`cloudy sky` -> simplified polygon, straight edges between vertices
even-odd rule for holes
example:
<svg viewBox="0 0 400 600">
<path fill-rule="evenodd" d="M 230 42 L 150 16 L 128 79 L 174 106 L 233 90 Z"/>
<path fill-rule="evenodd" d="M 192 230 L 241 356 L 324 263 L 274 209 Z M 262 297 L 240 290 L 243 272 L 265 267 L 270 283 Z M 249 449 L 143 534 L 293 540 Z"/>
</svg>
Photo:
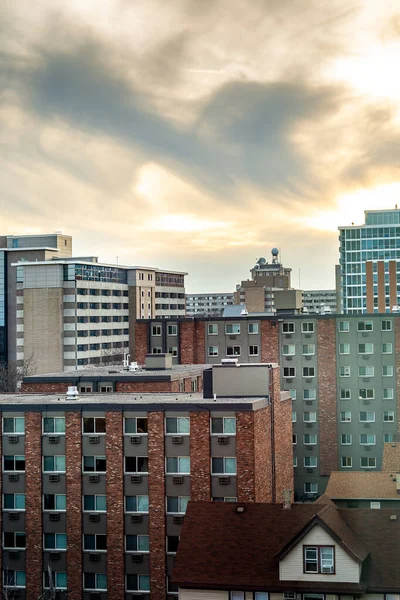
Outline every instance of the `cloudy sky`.
<svg viewBox="0 0 400 600">
<path fill-rule="evenodd" d="M 400 199 L 400 7 L 395 0 L 51 0 L 1 0 L 0 13 L 0 232 L 10 234 L 62 231 L 73 235 L 75 254 L 96 254 L 104 261 L 157 266 L 188 271 L 187 291 L 232 291 L 260 255 L 268 258 L 271 247 L 280 247 L 284 263 L 293 268 L 293 283 L 297 286 L 300 268 L 302 288 L 333 287 L 337 253 L 337 226 L 362 221 L 364 208 L 392 208 Z"/>
</svg>

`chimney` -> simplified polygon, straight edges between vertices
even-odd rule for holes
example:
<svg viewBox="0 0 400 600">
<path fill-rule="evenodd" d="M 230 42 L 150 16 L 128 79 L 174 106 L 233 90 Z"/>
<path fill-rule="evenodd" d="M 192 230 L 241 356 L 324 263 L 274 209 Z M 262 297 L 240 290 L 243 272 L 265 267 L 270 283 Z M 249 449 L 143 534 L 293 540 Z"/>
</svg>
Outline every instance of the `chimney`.
<svg viewBox="0 0 400 600">
<path fill-rule="evenodd" d="M 290 510 L 292 502 L 291 503 L 292 494 L 292 490 L 288 489 L 284 489 L 286 490 L 283 490 L 283 509 L 286 510 Z"/>
</svg>

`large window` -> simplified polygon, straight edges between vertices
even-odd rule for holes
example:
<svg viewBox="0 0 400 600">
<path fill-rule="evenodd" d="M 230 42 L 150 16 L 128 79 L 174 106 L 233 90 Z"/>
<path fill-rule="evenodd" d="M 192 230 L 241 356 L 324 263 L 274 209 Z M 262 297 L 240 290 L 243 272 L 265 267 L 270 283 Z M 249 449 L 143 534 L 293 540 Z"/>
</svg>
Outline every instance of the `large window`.
<svg viewBox="0 0 400 600">
<path fill-rule="evenodd" d="M 335 558 L 334 546 L 303 546 L 304 568 L 304 573 L 334 574 L 335 570 L 335 565 L 334 556 Z"/>
<path fill-rule="evenodd" d="M 25 511 L 25 494 L 4 494 L 3 499 L 3 510 L 12 510 Z"/>
<path fill-rule="evenodd" d="M 294 367 L 284 367 L 283 370 L 283 377 L 286 378 L 292 378 L 296 376 L 296 368 Z"/>
<path fill-rule="evenodd" d="M 67 589 L 67 572 L 56 572 L 52 571 L 52 584 L 54 588 L 59 589 Z M 50 589 L 49 575 L 48 571 L 44 571 L 44 589 Z"/>
<path fill-rule="evenodd" d="M 124 418 L 124 433 L 129 435 L 133 434 L 138 435 L 138 434 L 142 435 L 148 433 L 148 422 L 147 418 L 143 417 L 136 417 L 132 418 Z"/>
<path fill-rule="evenodd" d="M 340 332 L 349 332 L 349 321 L 339 321 L 338 326 L 339 333 Z"/>
<path fill-rule="evenodd" d="M 366 468 L 371 469 L 376 468 L 376 458 L 374 457 L 361 457 L 360 460 L 360 467 L 362 468 Z"/>
<path fill-rule="evenodd" d="M 44 494 L 43 499 L 43 511 L 66 511 L 66 494 Z"/>
<path fill-rule="evenodd" d="M 365 366 L 363 365 L 358 367 L 358 376 L 361 377 L 373 377 L 374 375 L 374 366 Z"/>
<path fill-rule="evenodd" d="M 239 346 L 227 346 L 226 349 L 226 356 L 240 356 L 241 354 L 241 347 Z"/>
<path fill-rule="evenodd" d="M 3 549 L 25 549 L 26 545 L 26 536 L 25 532 L 3 532 Z"/>
<path fill-rule="evenodd" d="M 126 574 L 126 591 L 142 591 L 146 592 L 150 591 L 150 575 Z"/>
<path fill-rule="evenodd" d="M 294 333 L 295 331 L 295 323 L 293 322 L 286 322 L 282 324 L 282 332 L 285 333 Z"/>
<path fill-rule="evenodd" d="M 359 421 L 362 422 L 375 422 L 375 412 L 373 411 L 361 411 L 359 414 Z"/>
<path fill-rule="evenodd" d="M 166 434 L 190 434 L 190 417 L 167 417 L 165 420 L 165 430 Z"/>
<path fill-rule="evenodd" d="M 251 334 L 258 334 L 259 332 L 259 327 L 258 323 L 249 323 L 248 326 L 248 333 Z"/>
<path fill-rule="evenodd" d="M 212 458 L 211 460 L 212 474 L 225 475 L 236 475 L 236 458 L 226 457 L 224 458 Z"/>
<path fill-rule="evenodd" d="M 3 458 L 3 471 L 10 471 L 25 472 L 25 456 L 21 455 L 5 455 Z"/>
<path fill-rule="evenodd" d="M 106 495 L 83 495 L 83 510 L 86 512 L 106 512 L 107 504 Z"/>
<path fill-rule="evenodd" d="M 190 501 L 190 497 L 183 496 L 181 497 L 167 497 L 167 513 L 176 514 L 185 514 L 187 507 L 188 502 Z"/>
<path fill-rule="evenodd" d="M 44 533 L 44 540 L 43 544 L 44 550 L 67 550 L 67 538 L 66 534 L 62 533 Z"/>
<path fill-rule="evenodd" d="M 52 472 L 50 473 L 65 472 L 66 470 L 66 459 L 65 455 L 60 455 L 56 456 L 43 456 L 43 472 Z"/>
<path fill-rule="evenodd" d="M 339 344 L 339 354 L 344 355 L 350 354 L 350 344 L 348 343 L 341 343 L 343 344 Z"/>
<path fill-rule="evenodd" d="M 301 324 L 301 328 L 303 333 L 313 333 L 314 331 L 314 323 L 312 322 L 304 322 Z"/>
<path fill-rule="evenodd" d="M 148 457 L 143 457 L 135 456 L 133 457 L 125 456 L 124 460 L 125 464 L 125 473 L 148 473 Z"/>
<path fill-rule="evenodd" d="M 84 534 L 83 539 L 83 549 L 86 551 L 107 551 L 107 535 L 103 534 Z"/>
<path fill-rule="evenodd" d="M 105 473 L 106 471 L 106 456 L 83 456 L 83 473 L 90 473 L 94 472 Z"/>
<path fill-rule="evenodd" d="M 208 327 L 208 335 L 218 335 L 218 324 L 209 324 Z"/>
<path fill-rule="evenodd" d="M 236 431 L 236 417 L 211 417 L 211 434 L 218 435 L 235 435 Z"/>
<path fill-rule="evenodd" d="M 140 495 L 136 496 L 125 496 L 125 510 L 127 513 L 132 512 L 148 513 L 149 509 L 149 502 L 148 495 Z"/>
<path fill-rule="evenodd" d="M 372 343 L 361 343 L 363 344 L 358 344 L 358 353 L 361 354 L 373 354 L 374 350 L 374 344 Z"/>
<path fill-rule="evenodd" d="M 65 417 L 43 417 L 43 434 L 65 434 Z"/>
<path fill-rule="evenodd" d="M 83 577 L 84 579 L 84 590 L 107 590 L 107 575 L 98 573 L 84 573 Z"/>
<path fill-rule="evenodd" d="M 4 570 L 3 573 L 3 583 L 5 588 L 26 588 L 26 571 Z"/>
<path fill-rule="evenodd" d="M 373 322 L 371 321 L 359 321 L 357 327 L 358 331 L 373 331 Z"/>
<path fill-rule="evenodd" d="M 3 434 L 24 434 L 25 430 L 25 421 L 24 417 L 14 417 L 10 418 L 3 418 Z"/>
<path fill-rule="evenodd" d="M 303 377 L 308 378 L 316 377 L 315 376 L 315 367 L 303 367 Z"/>
<path fill-rule="evenodd" d="M 240 333 L 240 324 L 233 323 L 231 324 L 226 324 L 225 329 L 226 334 L 233 335 L 241 334 Z"/>
<path fill-rule="evenodd" d="M 282 350 L 283 357 L 284 356 L 294 356 L 295 354 L 295 346 L 294 344 L 290 344 L 288 345 L 283 345 Z"/>
<path fill-rule="evenodd" d="M 126 552 L 130 552 L 149 553 L 149 535 L 125 535 L 125 546 Z"/>
<path fill-rule="evenodd" d="M 105 417 L 83 417 L 83 433 L 87 433 L 94 434 L 92 433 L 101 434 L 106 434 L 106 421 Z"/>
<path fill-rule="evenodd" d="M 166 473 L 171 474 L 190 474 L 190 457 L 166 457 Z"/>
<path fill-rule="evenodd" d="M 393 376 L 393 366 L 391 365 L 383 365 L 382 368 L 382 376 L 385 377 L 389 377 Z"/>
</svg>

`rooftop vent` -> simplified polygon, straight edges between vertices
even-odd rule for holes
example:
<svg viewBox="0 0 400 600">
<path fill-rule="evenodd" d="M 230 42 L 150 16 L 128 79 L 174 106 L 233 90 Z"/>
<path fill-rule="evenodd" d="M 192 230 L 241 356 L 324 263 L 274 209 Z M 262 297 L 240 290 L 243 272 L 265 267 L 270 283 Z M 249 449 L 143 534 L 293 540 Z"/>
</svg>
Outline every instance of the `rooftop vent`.
<svg viewBox="0 0 400 600">
<path fill-rule="evenodd" d="M 397 520 L 397 516 L 396 514 L 392 514 L 391 516 L 390 514 L 390 519 L 391 521 L 395 521 Z"/>
<path fill-rule="evenodd" d="M 66 395 L 67 399 L 77 399 L 79 396 L 78 388 L 75 386 L 68 386 L 68 389 Z"/>
<path fill-rule="evenodd" d="M 224 365 L 238 365 L 238 359 L 236 358 L 225 358 L 221 360 L 221 364 Z"/>
</svg>

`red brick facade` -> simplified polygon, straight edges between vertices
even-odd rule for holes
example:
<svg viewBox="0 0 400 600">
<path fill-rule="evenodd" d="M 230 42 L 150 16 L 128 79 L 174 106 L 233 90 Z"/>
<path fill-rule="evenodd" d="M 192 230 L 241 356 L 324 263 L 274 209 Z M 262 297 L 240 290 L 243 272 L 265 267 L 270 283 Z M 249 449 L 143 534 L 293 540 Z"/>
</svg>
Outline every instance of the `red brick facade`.
<svg viewBox="0 0 400 600">
<path fill-rule="evenodd" d="M 124 600 L 125 595 L 124 566 L 124 512 L 123 479 L 124 475 L 123 464 L 123 429 L 122 412 L 106 412 L 106 452 L 107 468 L 106 483 L 107 505 L 107 570 L 108 590 L 112 590 L 112 600 Z"/>
<path fill-rule="evenodd" d="M 140 365 L 144 365 L 146 356 L 149 350 L 148 345 L 148 329 L 151 325 L 146 322 L 144 322 L 137 320 L 134 326 L 134 345 L 130 348 L 131 358 L 132 361 L 136 361 Z"/>
<path fill-rule="evenodd" d="M 272 466 L 271 443 L 271 410 L 269 406 L 254 413 L 254 449 L 255 471 L 255 502 L 272 502 Z"/>
<path fill-rule="evenodd" d="M 195 364 L 195 355 L 198 354 L 195 350 L 196 345 L 195 330 L 195 326 L 194 319 L 190 321 L 182 321 L 180 324 L 180 348 L 179 352 L 180 356 L 180 364 Z"/>
<path fill-rule="evenodd" d="M 271 395 L 273 426 L 273 446 L 270 454 L 275 457 L 274 476 L 275 482 L 272 492 L 272 501 L 279 503 L 283 501 L 283 490 L 292 490 L 292 495 L 294 490 L 293 457 L 292 430 L 292 401 L 288 392 L 281 395 L 280 386 L 280 368 L 275 368 L 270 370 L 271 382 Z"/>
<path fill-rule="evenodd" d="M 192 501 L 210 501 L 211 497 L 210 476 L 210 415 L 208 411 L 206 412 L 190 412 L 190 452 L 191 474 L 190 482 L 191 488 L 190 495 Z"/>
<path fill-rule="evenodd" d="M 42 475 L 41 470 L 42 463 L 41 454 L 41 412 L 26 412 L 25 417 L 25 461 L 26 467 L 25 482 L 26 504 L 26 598 L 38 599 L 42 592 L 42 575 L 43 571 L 42 554 L 43 541 L 42 520 L 42 494 L 41 485 Z"/>
<path fill-rule="evenodd" d="M 166 535 L 165 526 L 165 477 L 164 473 L 165 465 L 164 438 L 164 412 L 148 412 L 148 435 L 149 495 L 149 525 L 150 547 L 150 566 L 151 600 L 165 600 L 166 592 L 166 577 L 165 544 Z"/>
<path fill-rule="evenodd" d="M 194 357 L 194 364 L 204 364 L 208 361 L 206 360 L 205 337 L 205 321 L 195 321 L 195 334 Z"/>
<path fill-rule="evenodd" d="M 138 393 L 141 392 L 149 393 L 156 392 L 154 393 L 165 392 L 172 392 L 179 391 L 179 381 L 158 381 L 136 382 L 126 382 L 122 381 L 116 383 L 116 392 Z"/>
<path fill-rule="evenodd" d="M 336 401 L 336 334 L 335 319 L 317 320 L 318 362 L 319 419 L 320 476 L 329 476 L 332 471 L 338 468 L 337 418 Z"/>
<path fill-rule="evenodd" d="M 260 320 L 261 344 L 261 362 L 266 363 L 266 362 L 279 363 L 279 329 L 277 321 L 269 320 Z"/>
<path fill-rule="evenodd" d="M 81 443 L 81 416 L 80 412 L 65 412 L 66 430 L 66 499 L 67 503 L 66 522 L 66 529 L 68 546 L 67 557 L 67 566 L 68 596 L 68 600 L 81 600 L 82 595 L 82 485 L 81 464 L 82 466 Z"/>
<path fill-rule="evenodd" d="M 236 444 L 237 466 L 237 497 L 239 502 L 250 502 L 255 501 L 255 466 L 254 443 L 254 412 L 236 412 Z"/>
<path fill-rule="evenodd" d="M 66 393 L 70 384 L 62 382 L 51 383 L 49 382 L 37 383 L 34 382 L 30 383 L 21 383 L 21 392 L 26 394 L 33 393 L 52 393 L 56 394 L 58 393 L 62 394 Z"/>
</svg>

